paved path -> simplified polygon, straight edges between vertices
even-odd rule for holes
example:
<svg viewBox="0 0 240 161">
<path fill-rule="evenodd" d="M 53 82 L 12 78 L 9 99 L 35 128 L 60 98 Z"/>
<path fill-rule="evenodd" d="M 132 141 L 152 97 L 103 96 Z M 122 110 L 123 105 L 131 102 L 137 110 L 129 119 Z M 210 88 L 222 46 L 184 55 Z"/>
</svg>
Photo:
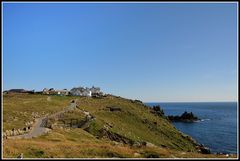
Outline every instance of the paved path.
<svg viewBox="0 0 240 161">
<path fill-rule="evenodd" d="M 41 118 L 37 119 L 37 120 L 34 124 L 32 129 L 29 133 L 21 135 L 13 136 L 7 138 L 27 138 L 27 139 L 39 136 L 49 131 L 50 129 L 43 127 L 42 125 L 44 121 L 42 121 L 46 118 L 45 117 Z"/>
<path fill-rule="evenodd" d="M 51 130 L 49 128 L 45 128 L 47 123 L 47 121 L 49 118 L 53 118 L 60 117 L 61 114 L 74 109 L 76 108 L 76 101 L 72 102 L 74 103 L 70 103 L 70 105 L 63 110 L 49 116 L 41 117 L 43 118 L 38 118 L 34 124 L 32 129 L 29 133 L 21 135 L 14 136 L 10 136 L 7 138 L 11 139 L 12 137 L 12 139 L 17 138 L 26 138 L 28 139 L 39 136 Z"/>
</svg>

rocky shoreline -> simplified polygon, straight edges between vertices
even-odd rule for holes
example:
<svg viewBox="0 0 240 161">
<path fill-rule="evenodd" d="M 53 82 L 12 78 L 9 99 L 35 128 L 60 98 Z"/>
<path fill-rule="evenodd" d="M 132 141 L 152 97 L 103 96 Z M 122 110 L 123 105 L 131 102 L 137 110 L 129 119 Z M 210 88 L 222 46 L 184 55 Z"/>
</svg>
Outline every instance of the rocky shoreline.
<svg viewBox="0 0 240 161">
<path fill-rule="evenodd" d="M 200 120 L 200 119 L 191 112 L 186 112 L 186 111 L 180 116 L 175 116 L 169 115 L 171 116 L 165 116 L 165 114 L 163 110 L 160 106 L 161 105 L 156 105 L 151 108 L 151 113 L 153 113 L 159 116 L 165 117 L 172 122 L 184 122 L 189 123 L 194 122 Z M 185 134 L 181 132 L 182 136 L 190 141 L 195 145 L 198 150 L 199 153 L 206 154 L 211 154 L 211 153 L 210 149 L 202 144 L 198 143 L 198 142 L 188 135 Z"/>
</svg>

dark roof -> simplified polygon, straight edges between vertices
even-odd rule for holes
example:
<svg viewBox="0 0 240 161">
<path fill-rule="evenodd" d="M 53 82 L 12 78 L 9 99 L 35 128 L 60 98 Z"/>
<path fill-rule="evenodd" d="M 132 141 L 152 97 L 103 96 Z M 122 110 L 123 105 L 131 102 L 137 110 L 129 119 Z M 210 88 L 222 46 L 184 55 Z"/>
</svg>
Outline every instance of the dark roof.
<svg viewBox="0 0 240 161">
<path fill-rule="evenodd" d="M 34 93 L 34 90 L 30 90 L 18 89 L 11 89 L 5 92 L 9 92 L 12 93 L 10 92 L 19 93 Z"/>
<path fill-rule="evenodd" d="M 25 92 L 25 90 L 23 89 L 11 89 L 7 92 Z"/>
</svg>

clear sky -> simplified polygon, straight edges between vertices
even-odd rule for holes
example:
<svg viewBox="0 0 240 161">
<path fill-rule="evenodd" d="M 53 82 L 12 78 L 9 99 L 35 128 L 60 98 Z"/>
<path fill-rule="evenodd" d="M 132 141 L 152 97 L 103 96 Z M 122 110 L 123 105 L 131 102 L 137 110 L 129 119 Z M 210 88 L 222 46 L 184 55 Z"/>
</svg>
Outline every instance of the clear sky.
<svg viewBox="0 0 240 161">
<path fill-rule="evenodd" d="M 201 3 L 189 4 L 183 3 L 179 4 L 155 3 L 108 3 L 60 3 L 3 3 L 3 89 L 19 88 L 41 90 L 45 87 L 60 89 L 66 88 L 70 89 L 77 86 L 99 86 L 104 92 L 132 99 L 139 99 L 146 102 L 184 101 L 237 101 L 237 3 Z"/>
</svg>

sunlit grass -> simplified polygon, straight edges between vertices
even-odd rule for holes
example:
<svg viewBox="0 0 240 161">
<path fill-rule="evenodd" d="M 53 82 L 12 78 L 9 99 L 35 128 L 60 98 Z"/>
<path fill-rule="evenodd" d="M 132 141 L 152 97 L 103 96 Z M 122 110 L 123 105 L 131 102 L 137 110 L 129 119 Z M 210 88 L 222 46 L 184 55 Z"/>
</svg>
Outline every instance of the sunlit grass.
<svg viewBox="0 0 240 161">
<path fill-rule="evenodd" d="M 62 110 L 67 107 L 72 99 L 78 99 L 77 104 L 78 108 L 83 109 L 90 112 L 96 119 L 91 122 L 89 127 L 88 132 L 80 128 L 70 129 L 64 129 L 56 128 L 49 133 L 33 139 L 18 139 L 14 140 L 10 139 L 4 140 L 3 145 L 3 156 L 7 158 L 16 158 L 19 154 L 23 153 L 25 158 L 110 158 L 114 157 L 121 158 L 138 158 L 154 157 L 167 158 L 198 157 L 202 158 L 223 157 L 225 155 L 204 155 L 196 152 L 195 145 L 187 139 L 169 122 L 165 118 L 157 116 L 151 113 L 147 107 L 140 103 L 135 103 L 126 99 L 110 96 L 98 99 L 83 97 L 61 96 L 33 95 L 27 94 L 3 95 L 3 123 L 4 129 L 19 128 L 23 127 L 25 122 L 32 120 L 31 113 L 36 111 L 43 116 L 47 113 L 51 114 Z M 118 134 L 134 141 L 143 141 L 157 145 L 153 147 L 144 147 L 140 148 L 114 142 L 103 138 L 97 139 L 96 137 L 101 129 L 108 124 L 112 126 L 109 130 L 113 133 Z M 82 119 L 86 116 L 78 110 L 64 114 L 64 119 Z M 109 111 L 108 106 L 115 106 L 121 108 L 121 111 Z M 27 116 L 23 116 L 22 112 L 26 112 Z M 14 121 L 13 117 L 17 117 L 19 119 Z M 51 97 L 50 102 L 47 98 Z"/>
</svg>

